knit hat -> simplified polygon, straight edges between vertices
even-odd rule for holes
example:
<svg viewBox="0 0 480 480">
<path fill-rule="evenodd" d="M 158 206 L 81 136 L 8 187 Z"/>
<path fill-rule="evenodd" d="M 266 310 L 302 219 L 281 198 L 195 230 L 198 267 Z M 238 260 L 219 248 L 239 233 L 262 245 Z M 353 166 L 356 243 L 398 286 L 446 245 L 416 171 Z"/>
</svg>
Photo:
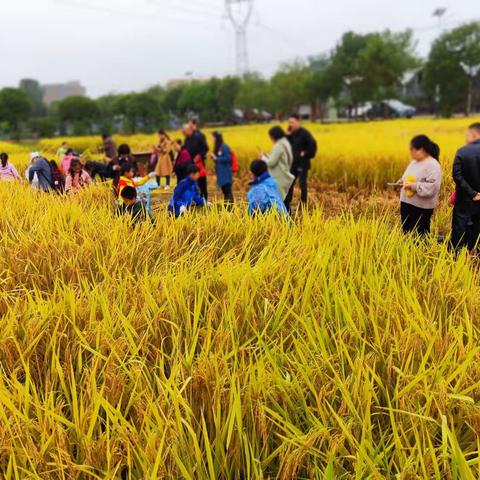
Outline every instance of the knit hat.
<svg viewBox="0 0 480 480">
<path fill-rule="evenodd" d="M 33 161 L 41 156 L 39 152 L 32 152 L 30 155 L 30 163 L 34 162 Z"/>
</svg>

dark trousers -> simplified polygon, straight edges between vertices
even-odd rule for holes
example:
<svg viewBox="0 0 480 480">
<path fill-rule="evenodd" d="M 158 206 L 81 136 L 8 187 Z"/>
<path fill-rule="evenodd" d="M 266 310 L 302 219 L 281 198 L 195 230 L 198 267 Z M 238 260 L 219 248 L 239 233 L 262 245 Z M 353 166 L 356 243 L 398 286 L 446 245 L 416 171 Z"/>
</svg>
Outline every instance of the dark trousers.
<svg viewBox="0 0 480 480">
<path fill-rule="evenodd" d="M 298 179 L 301 192 L 301 203 L 305 205 L 308 199 L 308 169 L 304 168 L 297 168 L 291 171 L 294 176 L 295 174 L 295 180 L 292 185 L 289 191 L 285 200 L 285 205 L 288 211 L 290 211 L 291 204 L 293 197 L 294 193 L 295 185 Z"/>
<path fill-rule="evenodd" d="M 431 221 L 434 210 L 432 209 L 424 209 L 402 202 L 401 205 L 401 215 L 403 232 L 406 234 L 413 233 L 417 233 L 422 236 L 430 234 Z"/>
<path fill-rule="evenodd" d="M 162 177 L 157 175 L 156 180 L 159 187 L 161 186 L 161 179 L 164 178 L 166 179 L 166 186 L 169 187 L 171 183 L 171 177 L 169 176 Z"/>
<path fill-rule="evenodd" d="M 99 162 L 90 161 L 86 163 L 87 172 L 88 170 L 93 181 L 96 177 L 98 175 L 102 181 L 115 177 L 109 169 L 107 165 L 103 163 Z"/>
<path fill-rule="evenodd" d="M 221 187 L 224 197 L 225 204 L 233 204 L 234 202 L 233 192 L 232 188 L 232 184 L 227 184 Z"/>
<path fill-rule="evenodd" d="M 198 181 L 198 184 L 201 195 L 206 199 L 204 200 L 208 200 L 208 193 L 207 178 L 206 176 L 204 177 L 200 177 Z"/>
<path fill-rule="evenodd" d="M 480 236 L 480 213 L 470 214 L 459 211 L 456 206 L 453 211 L 451 245 L 456 250 L 460 250 L 465 247 L 471 252 L 478 248 L 478 244 Z"/>
</svg>

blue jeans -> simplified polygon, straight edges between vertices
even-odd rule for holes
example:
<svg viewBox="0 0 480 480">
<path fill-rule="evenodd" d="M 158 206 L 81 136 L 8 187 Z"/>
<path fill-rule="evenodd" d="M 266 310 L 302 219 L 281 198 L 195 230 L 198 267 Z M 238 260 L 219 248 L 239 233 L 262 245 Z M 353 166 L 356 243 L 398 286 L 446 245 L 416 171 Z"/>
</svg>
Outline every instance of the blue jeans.
<svg viewBox="0 0 480 480">
<path fill-rule="evenodd" d="M 452 224 L 452 232 L 451 241 L 452 247 L 456 250 L 460 250 L 465 247 L 470 251 L 474 250 L 478 247 L 478 243 L 480 236 L 480 213 L 472 214 L 461 212 L 455 207 L 453 211 Z"/>
</svg>

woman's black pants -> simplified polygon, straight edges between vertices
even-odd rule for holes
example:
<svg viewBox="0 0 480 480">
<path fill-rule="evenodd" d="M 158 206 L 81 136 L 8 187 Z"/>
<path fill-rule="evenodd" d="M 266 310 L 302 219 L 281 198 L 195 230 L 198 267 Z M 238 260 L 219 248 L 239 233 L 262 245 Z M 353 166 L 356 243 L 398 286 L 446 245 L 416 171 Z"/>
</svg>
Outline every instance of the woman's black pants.
<svg viewBox="0 0 480 480">
<path fill-rule="evenodd" d="M 423 209 L 401 201 L 401 215 L 403 232 L 406 234 L 412 233 L 417 233 L 422 236 L 430 234 L 431 221 L 434 210 L 432 209 Z"/>
</svg>

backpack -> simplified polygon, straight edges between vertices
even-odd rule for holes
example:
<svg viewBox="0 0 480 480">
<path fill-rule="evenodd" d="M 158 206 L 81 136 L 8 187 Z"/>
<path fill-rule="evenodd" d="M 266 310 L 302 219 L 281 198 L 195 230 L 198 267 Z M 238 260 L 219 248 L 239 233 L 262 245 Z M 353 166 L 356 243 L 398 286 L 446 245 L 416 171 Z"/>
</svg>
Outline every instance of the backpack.
<svg viewBox="0 0 480 480">
<path fill-rule="evenodd" d="M 50 167 L 51 169 L 51 173 L 53 180 L 53 184 L 52 189 L 57 193 L 61 194 L 65 192 L 65 178 L 61 173 L 54 162 L 49 162 Z"/>
<path fill-rule="evenodd" d="M 231 151 L 232 168 L 232 172 L 234 173 L 238 173 L 239 169 L 239 166 L 237 157 L 235 152 L 233 151 Z"/>
</svg>

